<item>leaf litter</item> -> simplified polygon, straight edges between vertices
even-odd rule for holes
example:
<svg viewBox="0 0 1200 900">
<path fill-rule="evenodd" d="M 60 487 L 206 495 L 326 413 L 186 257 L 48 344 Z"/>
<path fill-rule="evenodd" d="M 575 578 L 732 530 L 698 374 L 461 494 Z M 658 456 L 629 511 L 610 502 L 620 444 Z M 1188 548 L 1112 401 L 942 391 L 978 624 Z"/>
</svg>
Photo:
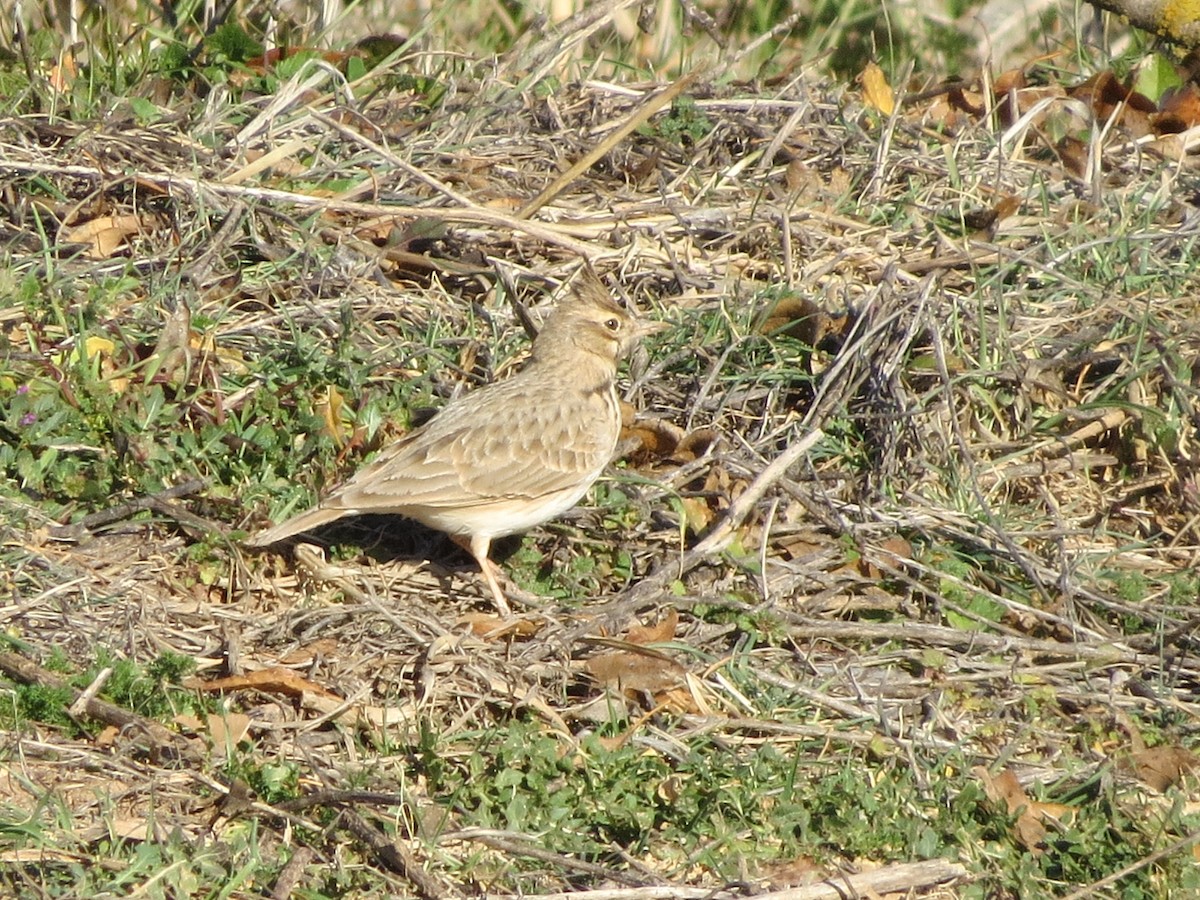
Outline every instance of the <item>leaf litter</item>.
<svg viewBox="0 0 1200 900">
<path fill-rule="evenodd" d="M 368 406 L 326 376 L 254 377 L 257 362 L 309 333 L 327 358 L 345 343 L 372 366 L 366 396 L 390 379 L 422 383 L 427 399 L 445 398 L 519 366 L 524 330 L 584 257 L 648 313 L 674 326 L 629 368 L 625 465 L 580 509 L 526 538 L 538 560 L 517 570 L 520 623 L 491 619 L 478 579 L 437 536 L 375 520 L 347 525 L 332 536 L 354 555 L 246 556 L 224 536 L 286 515 L 271 487 L 212 481 L 88 527 L 83 516 L 133 495 L 61 507 L 14 495 L 5 530 L 8 628 L 27 658 L 91 660 L 98 641 L 143 662 L 167 649 L 196 661 L 195 686 L 222 694 L 250 757 L 295 766 L 307 791 L 343 785 L 364 773 L 363 753 L 418 744 L 425 729 L 456 747 L 511 715 L 529 716 L 570 755 L 592 730 L 669 759 L 702 735 L 733 747 L 866 748 L 905 759 L 962 752 L 990 799 L 1014 818 L 1012 839 L 1039 854 L 1070 808 L 1029 798 L 1029 788 L 1096 774 L 1193 792 L 1196 661 L 1198 330 L 1196 127 L 1126 104 L 1135 127 L 1109 110 L 1129 99 L 1108 82 L 1086 86 L 1088 102 L 1108 104 L 1089 130 L 1076 127 L 1080 109 L 1012 77 L 988 101 L 957 86 L 918 101 L 894 93 L 876 68 L 847 88 L 804 75 L 768 88 L 697 74 L 672 105 L 642 116 L 664 86 L 564 80 L 552 93 L 511 90 L 485 63 L 467 64 L 433 111 L 394 86 L 349 104 L 319 70 L 288 81 L 245 122 L 212 103 L 151 127 L 18 116 L 0 121 L 0 169 L 11 192 L 53 184 L 35 214 L 53 227 L 56 277 L 79 286 L 132 270 L 140 282 L 116 298 L 86 336 L 12 308 L 0 315 L 6 346 L 27 348 L 16 366 L 58 367 L 74 345 L 123 399 L 156 384 L 176 391 L 180 430 L 239 418 L 263 391 L 315 411 L 314 426 L 339 449 L 329 471 L 294 471 L 316 493 L 408 426 L 408 410 L 364 420 Z M 198 840 L 237 780 L 194 772 L 226 727 L 182 717 L 183 756 L 120 730 L 101 745 L 41 726 L 2 767 L 4 791 L 21 806 L 56 792 L 84 833 L 105 821 L 88 791 L 60 788 L 64 773 L 120 795 L 123 836 L 151 821 Z M 527 853 L 541 865 L 519 876 L 496 869 L 488 890 L 565 889 L 578 878 L 566 856 L 537 857 L 516 835 L 407 831 L 439 849 L 418 864 L 373 845 L 360 820 L 350 827 L 379 868 L 403 874 L 425 895 L 466 889 L 454 858 Z M 654 846 L 611 866 L 614 880 L 717 893 L 728 872 L 656 865 Z M 763 886 L 812 880 L 803 854 L 759 869 Z M 37 271 L 24 218 L 7 253 L 18 274 Z M 1148 750 L 1129 717 L 1167 714 L 1160 745 Z M 559 176 L 623 126 L 631 133 L 570 180 Z M 404 801 L 409 819 L 429 822 L 445 801 L 413 793 Z M 819 430 L 815 446 L 763 482 L 771 462 Z M 155 459 L 152 434 L 122 451 Z M 78 445 L 59 452 L 106 455 L 111 447 Z M 722 527 L 719 551 L 695 552 Z M 205 561 L 189 551 L 216 536 Z"/>
</svg>

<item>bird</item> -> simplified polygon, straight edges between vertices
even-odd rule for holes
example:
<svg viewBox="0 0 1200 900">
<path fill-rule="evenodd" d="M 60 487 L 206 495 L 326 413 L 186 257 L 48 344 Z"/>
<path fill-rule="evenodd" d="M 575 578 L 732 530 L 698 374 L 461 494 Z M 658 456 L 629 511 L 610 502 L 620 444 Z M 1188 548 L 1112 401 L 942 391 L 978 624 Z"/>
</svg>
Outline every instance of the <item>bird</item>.
<svg viewBox="0 0 1200 900">
<path fill-rule="evenodd" d="M 263 548 L 348 516 L 394 513 L 446 533 L 474 557 L 502 617 L 513 616 L 489 553 L 493 539 L 524 532 L 565 512 L 577 504 L 612 459 L 617 448 L 622 418 L 615 384 L 618 364 L 647 336 L 666 327 L 666 323 L 640 318 L 622 301 L 616 300 L 589 266 L 582 271 L 534 337 L 529 360 L 516 375 L 471 391 L 451 401 L 426 423 L 386 448 L 314 507 L 248 538 L 247 546 Z"/>
</svg>

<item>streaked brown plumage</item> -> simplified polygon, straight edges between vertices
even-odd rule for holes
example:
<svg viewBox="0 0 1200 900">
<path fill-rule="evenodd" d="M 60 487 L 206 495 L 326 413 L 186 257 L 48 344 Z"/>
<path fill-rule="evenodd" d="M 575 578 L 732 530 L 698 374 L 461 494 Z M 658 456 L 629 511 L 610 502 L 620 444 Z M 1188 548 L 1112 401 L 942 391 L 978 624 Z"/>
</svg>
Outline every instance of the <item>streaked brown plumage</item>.
<svg viewBox="0 0 1200 900">
<path fill-rule="evenodd" d="M 643 336 L 659 329 L 661 324 L 641 321 L 612 299 L 603 284 L 587 271 L 551 314 L 533 344 L 531 358 L 521 372 L 507 380 L 480 388 L 449 403 L 429 423 L 393 444 L 312 509 L 251 537 L 249 546 L 267 546 L 349 515 L 395 513 L 448 533 L 475 556 L 501 613 L 511 614 L 488 555 L 492 539 L 521 532 L 565 512 L 579 501 L 613 456 L 620 431 L 620 414 L 615 387 L 617 363 Z"/>
</svg>

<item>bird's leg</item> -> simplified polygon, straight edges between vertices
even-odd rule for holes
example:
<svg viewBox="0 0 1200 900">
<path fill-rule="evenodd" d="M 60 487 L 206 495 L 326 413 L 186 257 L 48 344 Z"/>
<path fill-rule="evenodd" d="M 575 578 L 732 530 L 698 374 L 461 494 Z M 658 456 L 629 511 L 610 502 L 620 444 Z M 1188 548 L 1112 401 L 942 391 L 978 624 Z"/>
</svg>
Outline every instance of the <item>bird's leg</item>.
<svg viewBox="0 0 1200 900">
<path fill-rule="evenodd" d="M 465 536 L 452 535 L 452 540 L 461 547 L 471 553 L 478 564 L 486 582 L 492 593 L 497 608 L 503 617 L 512 618 L 512 613 L 506 598 L 499 584 L 497 575 L 498 567 L 489 559 L 490 538 L 474 535 L 468 541 Z"/>
</svg>

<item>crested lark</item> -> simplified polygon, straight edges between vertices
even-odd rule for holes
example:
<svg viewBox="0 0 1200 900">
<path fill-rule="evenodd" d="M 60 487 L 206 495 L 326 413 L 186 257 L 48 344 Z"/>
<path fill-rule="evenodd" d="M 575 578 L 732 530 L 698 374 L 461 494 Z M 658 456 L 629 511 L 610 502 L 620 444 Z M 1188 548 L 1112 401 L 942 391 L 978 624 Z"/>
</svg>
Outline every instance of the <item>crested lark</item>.
<svg viewBox="0 0 1200 900">
<path fill-rule="evenodd" d="M 408 434 L 383 451 L 314 508 L 253 536 L 247 543 L 258 548 L 347 516 L 363 514 L 397 514 L 447 533 L 474 556 L 502 614 L 512 615 L 488 554 L 492 539 L 521 532 L 563 513 L 576 504 L 601 473 L 615 453 L 621 422 L 615 385 L 617 362 L 644 336 L 664 326 L 637 319 L 588 271 L 548 318 L 533 344 L 531 358 L 519 374 L 453 400 L 423 427 Z"/>
</svg>

